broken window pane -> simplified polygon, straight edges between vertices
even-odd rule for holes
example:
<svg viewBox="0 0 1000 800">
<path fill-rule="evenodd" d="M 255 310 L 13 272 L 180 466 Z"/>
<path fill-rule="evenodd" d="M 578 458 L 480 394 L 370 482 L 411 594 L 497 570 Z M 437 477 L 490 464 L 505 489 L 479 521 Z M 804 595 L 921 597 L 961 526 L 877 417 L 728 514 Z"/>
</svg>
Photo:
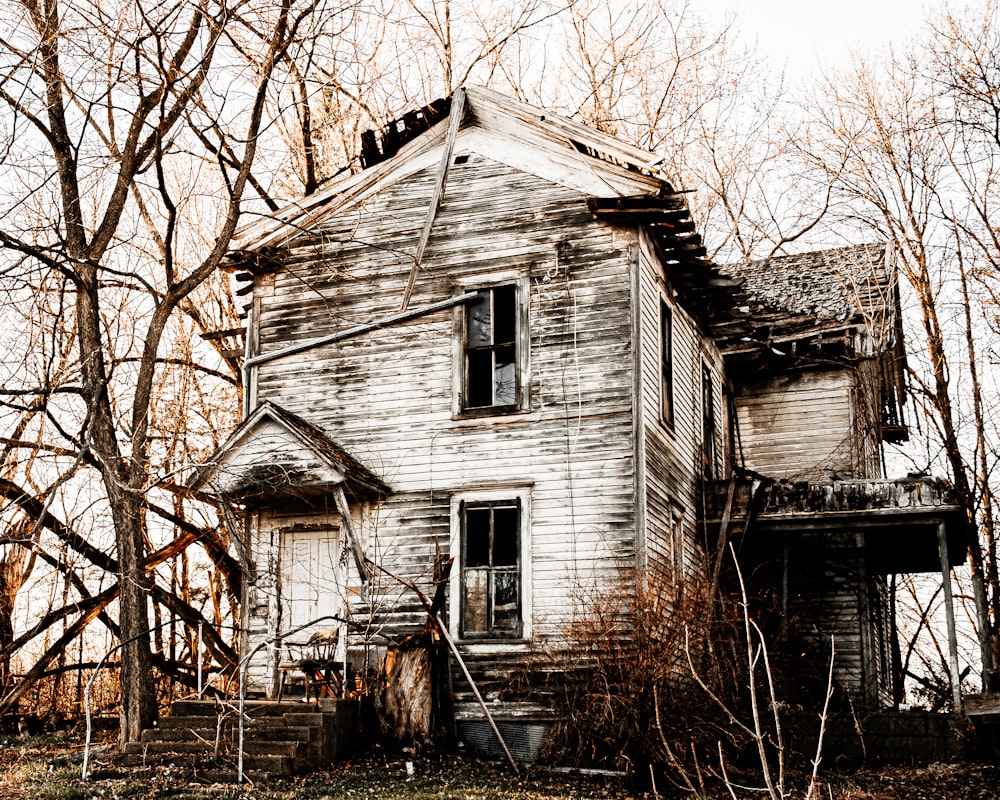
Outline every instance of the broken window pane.
<svg viewBox="0 0 1000 800">
<path fill-rule="evenodd" d="M 467 328 L 469 346 L 492 345 L 491 304 L 491 292 L 487 290 L 479 293 L 478 297 L 467 305 L 467 315 L 468 323 Z"/>
<path fill-rule="evenodd" d="M 662 420 L 672 427 L 674 423 L 674 413 L 672 367 L 672 313 L 666 302 L 661 297 L 660 304 L 660 355 L 661 387 L 660 393 Z"/>
<path fill-rule="evenodd" d="M 512 570 L 494 570 L 493 575 L 493 631 L 517 632 L 519 619 L 518 608 L 518 577 L 516 572 Z"/>
<path fill-rule="evenodd" d="M 494 374 L 495 378 L 495 404 L 500 405 L 512 404 L 516 402 L 516 372 L 514 360 L 515 356 L 514 346 L 498 348 L 495 353 L 496 361 Z"/>
<path fill-rule="evenodd" d="M 467 383 L 467 405 L 471 407 L 492 406 L 494 394 L 493 387 L 493 355 L 490 349 L 485 350 L 469 351 L 467 358 L 467 367 L 466 371 Z"/>
<path fill-rule="evenodd" d="M 493 511 L 494 519 L 493 542 L 493 566 L 512 566 L 517 565 L 519 529 L 518 510 L 516 506 L 510 507 L 494 507 Z"/>
<path fill-rule="evenodd" d="M 499 502 L 463 505 L 462 516 L 463 531 L 462 576 L 462 613 L 463 635 L 470 636 L 484 635 L 518 636 L 521 629 L 520 594 L 520 508 L 516 501 L 497 501 Z"/>
<path fill-rule="evenodd" d="M 464 629 L 466 633 L 488 632 L 488 591 L 489 569 L 466 569 L 463 578 L 465 586 L 464 609 Z"/>
<path fill-rule="evenodd" d="M 485 408 L 493 406 L 515 406 L 518 400 L 517 343 L 518 317 L 517 287 L 512 284 L 483 290 L 466 306 L 465 347 L 464 408 Z"/>
<path fill-rule="evenodd" d="M 489 508 L 471 508 L 466 511 L 466 541 L 465 562 L 467 567 L 490 566 L 490 529 L 491 521 Z"/>
<path fill-rule="evenodd" d="M 516 336 L 516 294 L 514 285 L 500 286 L 493 290 L 494 302 L 494 321 L 493 344 L 498 345 L 515 342 Z"/>
</svg>

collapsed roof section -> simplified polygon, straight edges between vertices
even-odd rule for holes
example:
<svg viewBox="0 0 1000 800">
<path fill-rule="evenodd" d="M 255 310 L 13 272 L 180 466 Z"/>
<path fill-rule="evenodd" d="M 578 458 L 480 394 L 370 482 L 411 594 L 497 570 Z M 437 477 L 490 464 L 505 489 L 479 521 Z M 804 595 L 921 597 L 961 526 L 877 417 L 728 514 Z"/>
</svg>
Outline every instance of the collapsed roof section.
<svg viewBox="0 0 1000 800">
<path fill-rule="evenodd" d="M 742 290 L 738 318 L 713 320 L 712 330 L 717 342 L 729 354 L 749 353 L 762 343 L 776 348 L 798 342 L 815 344 L 861 331 L 866 340 L 857 342 L 861 355 L 892 348 L 900 337 L 897 322 L 896 279 L 890 253 L 884 242 L 845 247 L 724 265 L 722 271 L 740 282 Z"/>
<path fill-rule="evenodd" d="M 899 290 L 892 250 L 884 243 L 872 243 L 724 265 L 721 270 L 741 284 L 735 303 L 725 314 L 714 315 L 708 327 L 733 370 L 789 369 L 821 366 L 865 359 L 870 360 L 877 375 L 881 410 L 881 438 L 897 444 L 909 438 L 903 412 L 906 396 L 906 360 L 900 311 Z"/>
</svg>

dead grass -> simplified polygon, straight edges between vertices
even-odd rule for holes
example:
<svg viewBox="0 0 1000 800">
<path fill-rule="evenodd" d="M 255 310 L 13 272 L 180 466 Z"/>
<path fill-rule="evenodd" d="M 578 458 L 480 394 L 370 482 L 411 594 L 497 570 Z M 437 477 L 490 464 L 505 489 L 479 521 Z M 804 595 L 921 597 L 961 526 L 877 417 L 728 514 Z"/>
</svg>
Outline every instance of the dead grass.
<svg viewBox="0 0 1000 800">
<path fill-rule="evenodd" d="M 376 750 L 312 775 L 244 787 L 193 784 L 178 770 L 105 770 L 88 782 L 81 781 L 79 765 L 50 767 L 50 761 L 80 752 L 83 740 L 77 735 L 0 740 L 0 799 L 5 800 L 247 800 L 497 800 L 585 800 L 589 798 L 629 798 L 655 800 L 652 793 L 635 792 L 622 779 L 559 774 L 526 767 L 518 778 L 504 765 L 461 756 L 417 755 L 413 779 L 408 779 L 404 756 Z M 826 774 L 819 796 L 828 800 L 992 800 L 1000 796 L 1000 767 L 990 764 L 936 764 L 920 767 L 899 767 Z M 709 790 L 706 798 L 729 798 L 726 792 Z M 739 792 L 738 797 L 759 798 L 760 792 Z M 662 798 L 691 796 L 662 794 Z"/>
</svg>

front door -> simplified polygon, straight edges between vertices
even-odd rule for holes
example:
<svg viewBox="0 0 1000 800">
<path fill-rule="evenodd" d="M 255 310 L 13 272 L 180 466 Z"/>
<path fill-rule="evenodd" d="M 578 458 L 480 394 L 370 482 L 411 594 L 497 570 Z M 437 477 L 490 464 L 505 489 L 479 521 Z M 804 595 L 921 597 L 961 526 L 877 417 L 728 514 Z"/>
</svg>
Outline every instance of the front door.
<svg viewBox="0 0 1000 800">
<path fill-rule="evenodd" d="M 307 624 L 320 617 L 331 615 L 343 615 L 345 598 L 343 588 L 339 530 L 327 528 L 313 529 L 287 529 L 282 531 L 282 629 L 286 631 Z M 337 627 L 337 622 L 325 619 L 314 627 L 318 630 Z M 308 638 L 310 630 L 295 635 L 296 639 Z"/>
</svg>

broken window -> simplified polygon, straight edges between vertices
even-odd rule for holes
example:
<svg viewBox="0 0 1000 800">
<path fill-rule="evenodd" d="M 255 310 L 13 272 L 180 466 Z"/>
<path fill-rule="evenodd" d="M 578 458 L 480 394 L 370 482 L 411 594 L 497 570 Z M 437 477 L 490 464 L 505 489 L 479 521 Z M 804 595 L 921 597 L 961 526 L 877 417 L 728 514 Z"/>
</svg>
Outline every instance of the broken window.
<svg viewBox="0 0 1000 800">
<path fill-rule="evenodd" d="M 484 502 L 466 502 L 461 505 L 461 522 L 462 636 L 467 637 L 519 637 L 522 631 L 520 550 L 521 506 L 518 499 Z"/>
<path fill-rule="evenodd" d="M 661 380 L 660 395 L 662 420 L 672 428 L 674 424 L 674 413 L 672 367 L 672 313 L 670 308 L 661 296 L 660 303 L 660 366 Z"/>
<path fill-rule="evenodd" d="M 519 403 L 520 387 L 517 346 L 518 336 L 518 292 L 515 283 L 479 290 L 477 298 L 467 304 L 465 314 L 465 349 L 463 407 L 470 410 L 490 408 L 517 407 Z"/>
</svg>

